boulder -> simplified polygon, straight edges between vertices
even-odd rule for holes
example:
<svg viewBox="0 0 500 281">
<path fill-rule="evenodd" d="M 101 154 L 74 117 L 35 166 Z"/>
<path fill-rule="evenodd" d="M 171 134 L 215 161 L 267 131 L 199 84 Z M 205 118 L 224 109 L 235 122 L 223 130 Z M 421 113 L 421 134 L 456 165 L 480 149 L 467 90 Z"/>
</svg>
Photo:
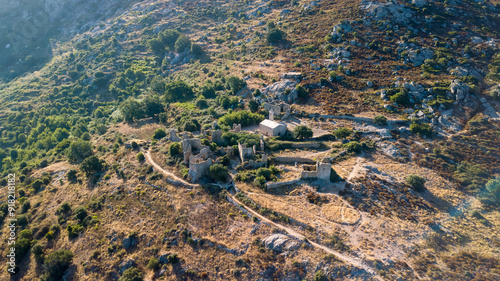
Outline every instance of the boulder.
<svg viewBox="0 0 500 281">
<path fill-rule="evenodd" d="M 131 258 L 129 258 L 125 259 L 121 264 L 120 262 L 119 269 L 122 275 L 124 272 L 124 271 L 130 268 L 135 266 L 136 265 L 135 260 Z"/>
<path fill-rule="evenodd" d="M 123 240 L 123 247 L 126 249 L 128 249 L 136 246 L 138 242 L 138 241 L 137 237 L 133 236 L 129 236 Z"/>
<path fill-rule="evenodd" d="M 267 237 L 262 240 L 262 241 L 266 247 L 267 248 L 278 252 L 285 251 L 296 250 L 300 247 L 302 243 L 296 240 L 291 239 L 289 236 L 281 234 L 274 234 L 272 235 Z"/>
</svg>

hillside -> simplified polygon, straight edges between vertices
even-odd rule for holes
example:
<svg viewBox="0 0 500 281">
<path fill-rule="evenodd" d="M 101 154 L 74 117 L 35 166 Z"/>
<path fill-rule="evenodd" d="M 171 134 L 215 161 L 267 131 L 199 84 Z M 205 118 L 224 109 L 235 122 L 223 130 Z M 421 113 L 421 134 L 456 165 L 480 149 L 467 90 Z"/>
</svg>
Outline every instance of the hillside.
<svg viewBox="0 0 500 281">
<path fill-rule="evenodd" d="M 0 166 L 3 191 L 0 195 L 0 230 L 1 263 L 7 263 L 10 218 L 16 218 L 16 275 L 1 269 L 1 280 L 458 280 L 500 280 L 500 64 L 500 1 L 438 1 L 253 0 L 37 1 L 4 1 L 0 13 Z M 7 189 L 9 174 L 16 174 L 16 210 L 9 209 Z"/>
</svg>

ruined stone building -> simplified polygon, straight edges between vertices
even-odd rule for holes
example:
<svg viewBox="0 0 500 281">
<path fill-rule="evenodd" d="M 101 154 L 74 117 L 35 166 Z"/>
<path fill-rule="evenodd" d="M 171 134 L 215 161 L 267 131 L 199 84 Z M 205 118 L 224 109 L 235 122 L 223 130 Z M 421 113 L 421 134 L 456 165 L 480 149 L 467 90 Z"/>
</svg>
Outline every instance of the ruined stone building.
<svg viewBox="0 0 500 281">
<path fill-rule="evenodd" d="M 328 181 L 330 180 L 331 170 L 331 166 L 330 162 L 328 158 L 326 158 L 322 160 L 324 161 L 319 162 L 319 161 L 314 165 L 302 165 L 301 168 L 301 178 L 304 179 L 319 179 Z"/>
</svg>

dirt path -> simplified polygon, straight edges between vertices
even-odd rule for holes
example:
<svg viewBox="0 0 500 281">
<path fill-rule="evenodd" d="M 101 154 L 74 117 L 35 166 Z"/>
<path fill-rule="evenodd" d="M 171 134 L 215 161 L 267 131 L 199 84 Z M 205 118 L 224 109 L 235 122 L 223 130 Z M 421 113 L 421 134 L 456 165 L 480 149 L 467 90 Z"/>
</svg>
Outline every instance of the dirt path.
<svg viewBox="0 0 500 281">
<path fill-rule="evenodd" d="M 370 274 L 377 280 L 383 280 L 369 264 L 365 261 L 359 258 L 347 255 L 339 252 L 320 244 L 307 240 L 309 244 L 316 248 L 317 248 L 335 256 L 339 259 L 347 263 L 349 263 L 355 266 L 363 269 Z M 227 196 L 231 196 L 232 200 L 238 203 L 250 213 L 269 225 L 273 226 L 286 232 L 291 236 L 299 240 L 304 240 L 305 236 L 299 233 L 293 229 L 289 227 L 274 222 L 266 218 L 243 204 L 231 194 L 229 192 Z"/>
<path fill-rule="evenodd" d="M 149 150 L 145 150 L 141 148 L 141 150 L 145 152 L 145 157 L 147 162 L 151 164 L 156 170 L 161 172 L 162 173 L 166 176 L 172 178 L 172 179 L 181 183 L 189 187 L 194 188 L 199 187 L 199 185 L 190 183 L 170 172 L 164 169 L 155 162 L 154 161 Z"/>
</svg>

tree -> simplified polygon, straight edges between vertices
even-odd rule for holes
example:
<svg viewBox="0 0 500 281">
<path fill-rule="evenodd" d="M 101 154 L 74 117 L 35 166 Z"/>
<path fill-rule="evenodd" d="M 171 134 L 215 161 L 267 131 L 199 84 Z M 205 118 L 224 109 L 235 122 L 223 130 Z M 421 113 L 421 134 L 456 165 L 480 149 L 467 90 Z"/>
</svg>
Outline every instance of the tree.
<svg viewBox="0 0 500 281">
<path fill-rule="evenodd" d="M 67 156 L 69 160 L 74 162 L 77 161 L 84 159 L 92 155 L 92 146 L 90 142 L 82 140 L 78 140 L 76 141 L 71 143 L 68 149 L 68 151 Z"/>
<path fill-rule="evenodd" d="M 424 178 L 417 175 L 413 175 L 413 174 L 407 177 L 406 181 L 410 186 L 412 189 L 418 192 L 423 192 L 425 189 L 425 184 L 426 180 Z"/>
<path fill-rule="evenodd" d="M 234 76 L 230 76 L 230 77 L 226 79 L 226 87 L 229 89 L 231 89 L 232 93 L 235 94 L 239 91 L 244 87 L 246 86 L 246 82 L 245 82 L 241 79 L 238 77 Z"/>
<path fill-rule="evenodd" d="M 164 110 L 163 106 L 160 101 L 159 97 L 156 95 L 148 95 L 143 101 L 141 105 L 142 105 L 142 111 L 145 115 L 149 117 L 153 117 L 158 114 L 162 113 Z"/>
<path fill-rule="evenodd" d="M 500 176 L 496 176 L 496 178 L 494 179 L 489 180 L 486 184 L 486 188 L 497 201 L 500 200 Z"/>
<path fill-rule="evenodd" d="M 333 132 L 333 133 L 337 139 L 344 139 L 348 137 L 352 134 L 352 130 L 345 128 L 338 128 L 338 129 Z"/>
<path fill-rule="evenodd" d="M 282 42 L 286 36 L 286 33 L 283 31 L 277 28 L 273 28 L 268 31 L 266 38 L 269 44 L 277 44 Z"/>
<path fill-rule="evenodd" d="M 256 113 L 253 113 L 247 110 L 243 110 L 235 112 L 234 112 L 227 114 L 220 118 L 219 119 L 218 124 L 221 125 L 226 125 L 231 127 L 234 124 L 241 124 L 243 127 L 251 125 L 260 123 L 263 119 L 264 121 L 264 116 Z"/>
<path fill-rule="evenodd" d="M 121 109 L 122 114 L 126 122 L 131 123 L 136 119 L 140 119 L 143 117 L 143 113 L 141 104 L 136 100 L 131 98 L 130 98 L 122 104 Z"/>
<path fill-rule="evenodd" d="M 192 44 L 191 47 L 191 53 L 197 57 L 201 57 L 204 53 L 204 51 L 202 47 L 200 45 L 196 44 Z"/>
<path fill-rule="evenodd" d="M 228 175 L 228 168 L 221 164 L 213 164 L 209 169 L 209 174 L 211 178 L 215 181 L 219 182 L 220 181 L 224 181 L 227 179 Z"/>
<path fill-rule="evenodd" d="M 169 148 L 169 152 L 172 157 L 174 157 L 178 156 L 182 154 L 182 148 L 180 144 L 181 143 L 176 142 L 174 143 L 172 143 Z"/>
<path fill-rule="evenodd" d="M 152 39 L 148 41 L 148 45 L 151 50 L 155 55 L 159 56 L 163 56 L 163 54 L 165 50 L 165 48 L 161 41 L 157 39 Z"/>
<path fill-rule="evenodd" d="M 143 281 L 143 276 L 142 272 L 138 269 L 134 267 L 131 267 L 124 271 L 123 275 L 119 279 L 118 281 Z"/>
<path fill-rule="evenodd" d="M 313 130 L 304 125 L 299 125 L 301 126 L 296 126 L 293 131 L 293 134 L 296 139 L 304 139 L 309 138 L 313 136 Z"/>
<path fill-rule="evenodd" d="M 145 161 L 145 157 L 143 153 L 141 152 L 139 152 L 136 157 L 139 162 L 143 162 Z"/>
<path fill-rule="evenodd" d="M 48 275 L 46 280 L 62 280 L 62 277 L 67 269 L 68 269 L 73 260 L 74 255 L 71 251 L 67 250 L 58 250 L 48 255 L 44 263 L 44 267 L 47 274 Z"/>
<path fill-rule="evenodd" d="M 80 170 L 88 177 L 92 175 L 100 172 L 104 169 L 104 165 L 103 164 L 104 160 L 99 159 L 97 156 L 93 156 L 86 158 L 80 165 Z"/>
<path fill-rule="evenodd" d="M 177 40 L 181 34 L 181 33 L 176 30 L 171 29 L 167 29 L 161 33 L 160 34 L 159 38 L 164 46 L 165 46 L 171 50 L 173 49 Z"/>
<path fill-rule="evenodd" d="M 377 116 L 376 115 L 373 119 L 373 122 L 378 125 L 383 126 L 387 125 L 387 118 L 385 116 L 381 115 Z"/>
<path fill-rule="evenodd" d="M 167 134 L 164 129 L 160 128 L 157 128 L 154 132 L 153 138 L 155 139 L 159 139 L 163 138 L 167 136 Z"/>
<path fill-rule="evenodd" d="M 188 37 L 182 34 L 176 39 L 175 46 L 174 45 L 175 50 L 177 53 L 181 53 L 187 49 L 191 47 L 191 42 Z"/>
<path fill-rule="evenodd" d="M 150 87 L 151 90 L 159 94 L 162 94 L 165 90 L 165 82 L 163 77 L 159 75 L 157 75 L 151 80 Z"/>
<path fill-rule="evenodd" d="M 259 108 L 259 104 L 254 100 L 253 99 L 249 101 L 248 106 L 251 112 L 253 113 L 257 112 Z"/>
<path fill-rule="evenodd" d="M 191 87 L 188 85 L 183 81 L 174 81 L 176 82 L 172 82 L 165 85 L 165 100 L 168 102 L 185 101 L 183 100 L 191 99 L 194 97 L 194 93 Z"/>
</svg>

